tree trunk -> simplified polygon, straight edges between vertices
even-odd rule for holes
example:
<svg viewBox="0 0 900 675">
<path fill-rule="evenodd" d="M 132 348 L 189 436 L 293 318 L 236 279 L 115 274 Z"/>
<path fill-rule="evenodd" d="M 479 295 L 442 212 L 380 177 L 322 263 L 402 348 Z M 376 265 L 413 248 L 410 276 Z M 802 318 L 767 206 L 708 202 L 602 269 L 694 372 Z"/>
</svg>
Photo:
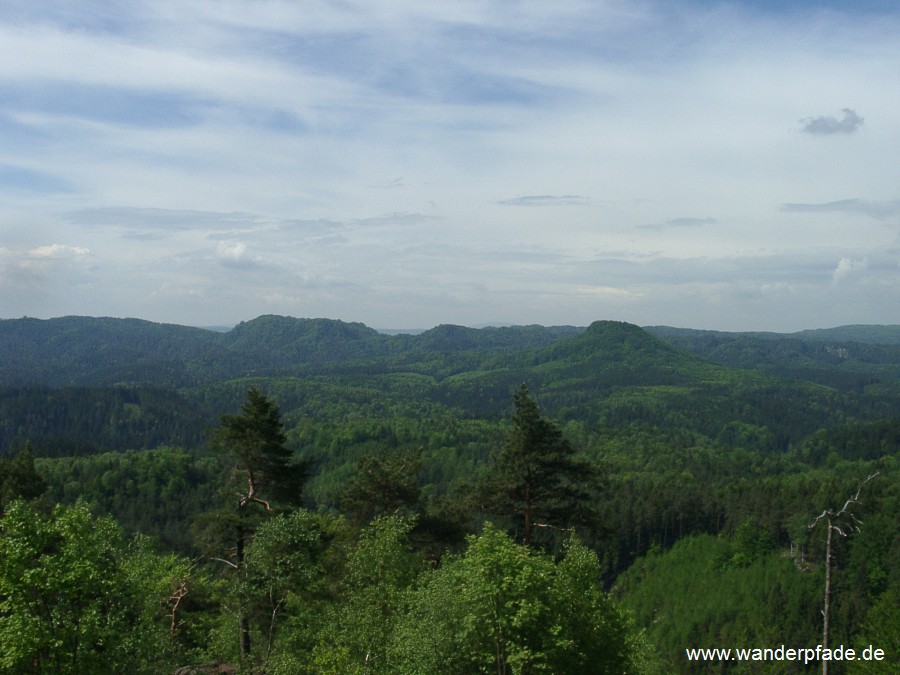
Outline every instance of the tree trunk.
<svg viewBox="0 0 900 675">
<path fill-rule="evenodd" d="M 525 490 L 524 513 L 524 525 L 523 542 L 525 546 L 530 546 L 532 536 L 533 524 L 531 486 L 526 484 Z"/>
<path fill-rule="evenodd" d="M 860 522 L 849 509 L 853 506 L 860 503 L 859 496 L 863 487 L 877 476 L 880 472 L 875 472 L 867 477 L 859 486 L 855 494 L 848 499 L 840 510 L 836 512 L 826 509 L 809 525 L 808 529 L 813 530 L 823 519 L 828 527 L 827 535 L 825 569 L 825 594 L 823 616 L 823 641 L 822 648 L 827 651 L 829 646 L 831 596 L 832 592 L 831 577 L 833 558 L 832 552 L 833 536 L 834 531 L 845 537 L 852 532 L 858 532 Z M 822 675 L 828 675 L 829 669 L 829 661 L 823 658 L 822 667 Z"/>
<path fill-rule="evenodd" d="M 239 587 L 238 592 L 239 597 L 238 602 L 239 640 L 240 654 L 242 660 L 249 657 L 251 652 L 251 640 L 249 620 L 246 614 L 240 586 L 242 584 L 244 572 L 244 528 L 239 526 L 237 532 L 236 551 L 236 555 L 238 582 Z"/>
<path fill-rule="evenodd" d="M 831 592 L 832 545 L 833 530 L 830 517 L 827 521 L 828 530 L 827 534 L 825 576 L 824 620 L 823 623 L 823 651 L 828 650 L 829 646 L 830 618 Z M 823 659 L 822 666 L 822 675 L 828 675 L 830 661 Z"/>
</svg>

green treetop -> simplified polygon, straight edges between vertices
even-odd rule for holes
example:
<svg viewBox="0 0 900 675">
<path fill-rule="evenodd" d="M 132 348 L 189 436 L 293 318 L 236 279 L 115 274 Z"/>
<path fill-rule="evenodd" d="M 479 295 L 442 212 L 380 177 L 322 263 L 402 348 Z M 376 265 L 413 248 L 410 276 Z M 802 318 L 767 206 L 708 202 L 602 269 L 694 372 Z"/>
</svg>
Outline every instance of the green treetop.
<svg viewBox="0 0 900 675">
<path fill-rule="evenodd" d="M 35 470 L 33 451 L 30 442 L 26 441 L 24 448 L 11 460 L 0 459 L 0 516 L 4 511 L 6 505 L 17 499 L 33 500 L 41 496 L 46 491 L 46 483 L 41 475 Z"/>
<path fill-rule="evenodd" d="M 492 458 L 492 463 L 480 486 L 481 502 L 488 511 L 513 517 L 521 527 L 522 540 L 527 546 L 532 542 L 535 527 L 550 527 L 559 528 L 571 523 L 589 511 L 594 500 L 597 483 L 596 470 L 591 464 L 578 458 L 573 447 L 554 423 L 542 417 L 538 406 L 524 383 L 514 395 L 513 428 L 507 441 Z"/>
</svg>

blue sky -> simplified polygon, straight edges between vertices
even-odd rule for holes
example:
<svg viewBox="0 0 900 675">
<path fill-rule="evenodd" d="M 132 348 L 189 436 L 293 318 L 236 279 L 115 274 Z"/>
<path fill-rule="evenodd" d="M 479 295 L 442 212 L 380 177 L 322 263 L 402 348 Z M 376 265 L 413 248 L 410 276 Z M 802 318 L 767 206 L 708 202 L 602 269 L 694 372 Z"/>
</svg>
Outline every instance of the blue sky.
<svg viewBox="0 0 900 675">
<path fill-rule="evenodd" d="M 104 314 L 196 325 L 226 325 L 267 313 L 354 320 L 379 328 L 496 323 L 586 324 L 596 319 L 729 330 L 794 330 L 854 323 L 900 323 L 900 7 L 894 2 L 812 2 L 419 0 L 32 2 L 5 0 L 0 15 L 0 317 Z"/>
</svg>

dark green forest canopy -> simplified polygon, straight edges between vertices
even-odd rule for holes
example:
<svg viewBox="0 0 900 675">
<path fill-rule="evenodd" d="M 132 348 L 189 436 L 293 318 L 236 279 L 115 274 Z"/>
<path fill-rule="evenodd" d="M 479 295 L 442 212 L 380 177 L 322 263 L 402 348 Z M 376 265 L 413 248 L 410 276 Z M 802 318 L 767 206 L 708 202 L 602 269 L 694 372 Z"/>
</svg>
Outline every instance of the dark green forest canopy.
<svg viewBox="0 0 900 675">
<path fill-rule="evenodd" d="M 159 385 L 179 387 L 249 376 L 307 375 L 322 372 L 361 372 L 428 367 L 435 357 L 466 352 L 504 352 L 537 348 L 584 330 L 573 327 L 524 326 L 478 329 L 442 325 L 417 335 L 384 335 L 362 324 L 324 319 L 301 319 L 269 315 L 241 323 L 226 333 L 133 319 L 73 317 L 45 320 L 29 319 L 0 320 L 0 386 L 106 386 L 120 384 Z M 479 359 L 451 359 L 467 366 L 479 363 Z"/>
<path fill-rule="evenodd" d="M 30 437 L 38 456 L 78 454 L 162 445 L 203 446 L 205 431 L 215 425 L 221 411 L 235 407 L 249 384 L 257 383 L 276 396 L 288 421 L 312 418 L 326 422 L 337 415 L 393 420 L 421 416 L 420 405 L 432 415 L 478 420 L 500 420 L 508 411 L 512 390 L 527 381 L 546 413 L 562 421 L 576 421 L 595 433 L 634 425 L 686 429 L 726 445 L 749 443 L 762 450 L 785 451 L 820 429 L 896 416 L 900 394 L 900 347 L 889 344 L 805 341 L 795 335 L 779 338 L 653 329 L 671 344 L 633 325 L 600 320 L 587 328 L 529 326 L 477 329 L 443 325 L 417 335 L 383 335 L 358 323 L 266 316 L 241 324 L 226 333 L 133 320 L 74 317 L 44 321 L 25 319 L 0 321 L 0 454 L 15 452 Z M 877 334 L 888 340 L 896 327 L 881 327 Z"/>
<path fill-rule="evenodd" d="M 440 376 L 455 370 L 479 370 L 516 365 L 513 354 L 540 351 L 529 359 L 534 363 L 591 350 L 603 343 L 615 353 L 617 344 L 629 350 L 651 349 L 650 333 L 682 350 L 716 361 L 739 360 L 746 367 L 800 356 L 855 372 L 865 364 L 898 365 L 900 326 L 847 327 L 790 334 L 727 333 L 654 327 L 647 332 L 621 322 L 597 321 L 587 329 L 570 326 L 517 326 L 476 329 L 444 324 L 416 335 L 385 335 L 361 324 L 325 319 L 302 319 L 268 315 L 243 323 L 224 333 L 202 329 L 130 319 L 68 317 L 47 320 L 21 319 L 0 320 L 0 386 L 82 386 L 132 384 L 182 387 L 246 376 L 304 375 L 337 372 L 357 373 L 412 370 Z M 584 333 L 590 334 L 581 342 L 571 340 Z"/>
<path fill-rule="evenodd" d="M 900 579 L 897 521 L 900 443 L 900 327 L 856 327 L 787 335 L 713 333 L 599 321 L 586 328 L 533 326 L 479 329 L 443 325 L 417 335 L 384 335 L 358 323 L 268 316 L 249 321 L 225 333 L 132 320 L 80 318 L 0 321 L 0 485 L 9 497 L 28 496 L 32 465 L 46 490 L 38 503 L 73 505 L 80 499 L 98 515 L 113 515 L 126 532 L 149 534 L 161 550 L 178 551 L 181 570 L 205 550 L 201 515 L 220 508 L 237 466 L 211 451 L 212 430 L 237 411 L 252 387 L 276 403 L 283 423 L 285 460 L 308 469 L 303 508 L 291 522 L 254 512 L 268 548 L 306 565 L 300 578 L 259 558 L 250 622 L 255 646 L 273 645 L 289 673 L 295 652 L 322 659 L 317 672 L 335 672 L 369 653 L 363 637 L 373 626 L 388 640 L 410 581 L 449 550 L 462 557 L 489 520 L 517 540 L 516 512 L 478 498 L 478 484 L 489 484 L 491 459 L 515 437 L 514 394 L 526 383 L 542 417 L 572 452 L 573 466 L 592 466 L 591 523 L 548 509 L 534 547 L 557 563 L 564 557 L 565 528 L 572 524 L 597 560 L 592 583 L 615 588 L 666 663 L 657 672 L 697 672 L 678 660 L 679 645 L 741 638 L 751 645 L 778 637 L 812 640 L 817 635 L 824 540 L 807 527 L 817 514 L 846 498 L 865 477 L 877 472 L 859 511 L 864 527 L 837 545 L 835 640 L 883 636 Z M 368 520 L 404 514 L 391 545 L 364 538 L 358 543 L 404 580 L 385 592 L 398 603 L 378 619 L 364 613 L 369 592 L 341 572 Z M 239 598 L 224 565 L 201 568 L 212 586 L 194 595 L 194 656 L 227 655 L 237 626 L 208 615 L 225 598 Z M 719 596 L 731 609 L 718 611 L 714 602 L 692 602 L 687 579 L 716 579 L 734 590 Z M 336 643 L 303 636 L 303 625 L 347 626 Z M 382 649 L 407 663 L 420 657 L 399 643 Z M 294 540 L 317 543 L 302 555 L 282 544 Z M 666 605 L 658 597 L 668 588 L 682 588 Z M 233 562 L 233 544 L 212 556 Z M 164 596 L 152 615 L 166 617 Z M 437 580 L 423 595 L 441 588 Z"/>
</svg>

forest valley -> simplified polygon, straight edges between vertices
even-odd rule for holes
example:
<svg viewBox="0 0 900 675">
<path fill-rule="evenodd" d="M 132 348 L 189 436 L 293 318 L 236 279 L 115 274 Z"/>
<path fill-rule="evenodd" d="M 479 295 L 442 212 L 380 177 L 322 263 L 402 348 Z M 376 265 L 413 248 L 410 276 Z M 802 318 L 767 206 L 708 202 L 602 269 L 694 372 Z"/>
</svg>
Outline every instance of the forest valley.
<svg viewBox="0 0 900 675">
<path fill-rule="evenodd" d="M 385 335 L 358 323 L 264 315 L 225 332 L 133 320 L 78 317 L 0 320 L 0 673 L 402 673 L 809 673 L 823 671 L 822 662 L 689 661 L 688 648 L 838 647 L 883 650 L 883 661 L 831 661 L 829 674 L 897 673 L 900 644 L 900 326 L 854 326 L 797 333 L 722 333 L 599 321 L 586 328 L 527 326 L 475 329 L 444 325 L 418 334 Z"/>
</svg>

